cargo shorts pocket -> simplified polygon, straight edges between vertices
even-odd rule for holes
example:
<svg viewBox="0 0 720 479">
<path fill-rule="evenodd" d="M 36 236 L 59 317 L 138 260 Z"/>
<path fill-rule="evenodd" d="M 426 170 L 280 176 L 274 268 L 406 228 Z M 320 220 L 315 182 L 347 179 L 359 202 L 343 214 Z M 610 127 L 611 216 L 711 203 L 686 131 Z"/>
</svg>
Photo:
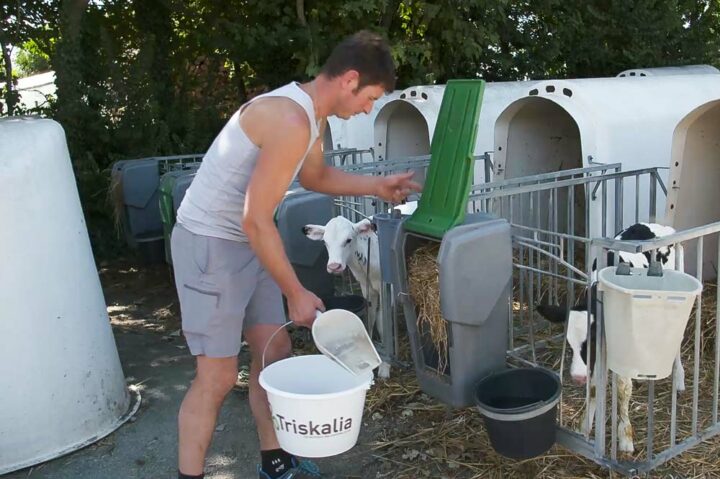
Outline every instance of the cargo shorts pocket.
<svg viewBox="0 0 720 479">
<path fill-rule="evenodd" d="M 212 318 L 219 314 L 221 292 L 209 288 L 185 283 L 183 286 L 183 297 L 181 303 L 182 327 L 183 331 L 187 333 L 206 335 L 208 334 Z"/>
</svg>

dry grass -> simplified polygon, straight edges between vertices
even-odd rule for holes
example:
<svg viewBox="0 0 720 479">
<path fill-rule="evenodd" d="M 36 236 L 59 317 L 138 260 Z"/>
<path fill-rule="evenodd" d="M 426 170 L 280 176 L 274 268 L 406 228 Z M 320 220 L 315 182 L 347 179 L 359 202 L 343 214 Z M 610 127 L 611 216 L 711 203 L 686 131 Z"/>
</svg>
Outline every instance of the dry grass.
<svg viewBox="0 0 720 479">
<path fill-rule="evenodd" d="M 122 187 L 122 175 L 120 171 L 116 174 L 111 175 L 111 181 L 107 192 L 106 201 L 110 207 L 112 214 L 115 231 L 118 237 L 122 236 L 124 208 L 124 203 Z"/>
<path fill-rule="evenodd" d="M 445 319 L 442 315 L 440 303 L 439 274 L 437 259 L 440 243 L 436 242 L 428 242 L 427 244 L 417 248 L 412 254 L 408 262 L 408 272 L 409 292 L 416 306 L 418 329 L 421 333 L 427 331 L 434 347 L 438 354 L 437 372 L 445 371 L 448 359 L 448 339 Z"/>
<path fill-rule="evenodd" d="M 380 430 L 370 445 L 379 459 L 388 463 L 388 475 L 379 477 L 391 477 L 396 479 L 425 478 L 557 478 L 586 477 L 590 478 L 607 477 L 607 471 L 587 460 L 556 446 L 543 456 L 532 460 L 518 461 L 505 458 L 495 453 L 490 443 L 480 415 L 474 408 L 451 410 L 420 391 L 412 371 L 405 371 L 388 380 L 377 382 L 368 395 L 366 414 L 375 425 L 384 421 L 389 425 Z"/>
<path fill-rule="evenodd" d="M 394 369 L 394 378 L 377 382 L 367 396 L 366 415 L 377 431 L 370 443 L 378 459 L 384 462 L 387 473 L 376 476 L 399 479 L 420 478 L 602 478 L 622 476 L 557 445 L 544 455 L 537 458 L 521 461 L 506 458 L 494 452 L 480 415 L 475 408 L 451 409 L 420 391 L 413 371 Z M 699 431 L 712 424 L 712 394 L 715 364 L 716 285 L 706 283 L 702 299 L 701 348 L 698 387 Z M 645 477 L 720 478 L 720 436 L 716 436 L 667 462 Z M 677 442 L 691 437 L 694 378 L 694 313 L 688 324 L 683 349 L 687 391 L 677 394 Z M 619 461 L 646 461 L 645 445 L 648 421 L 647 382 L 635 380 L 629 415 L 635 431 L 635 454 L 618 454 Z M 654 453 L 660 452 L 670 446 L 671 379 L 655 382 L 654 421 Z M 575 430 L 579 427 L 585 401 L 585 389 L 564 381 L 560 416 L 565 427 Z M 537 362 L 559 372 L 564 340 L 560 337 L 537 350 Z M 536 340 L 549 339 L 564 332 L 560 324 L 549 327 L 547 322 L 534 315 Z M 515 300 L 516 328 L 516 345 L 527 340 L 527 316 L 520 325 L 519 311 L 527 311 L 527 304 Z M 611 440 L 611 423 L 608 418 L 606 429 L 606 444 L 609 455 Z M 608 389 L 607 416 L 611 414 L 610 388 Z M 569 367 L 569 348 L 566 348 L 565 370 Z"/>
</svg>

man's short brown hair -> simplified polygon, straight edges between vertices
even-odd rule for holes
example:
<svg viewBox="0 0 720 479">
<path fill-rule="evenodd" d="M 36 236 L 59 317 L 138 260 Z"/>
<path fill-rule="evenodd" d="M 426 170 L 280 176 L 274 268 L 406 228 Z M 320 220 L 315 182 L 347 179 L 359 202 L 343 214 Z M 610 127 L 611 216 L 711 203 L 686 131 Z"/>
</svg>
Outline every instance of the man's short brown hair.
<svg viewBox="0 0 720 479">
<path fill-rule="evenodd" d="M 382 36 L 364 29 L 346 38 L 335 47 L 323 66 L 320 73 L 330 78 L 334 78 L 341 75 L 349 70 L 356 70 L 359 74 L 359 80 L 358 89 L 371 85 L 382 85 L 386 92 L 392 92 L 395 87 L 395 67 L 388 44 Z"/>
</svg>

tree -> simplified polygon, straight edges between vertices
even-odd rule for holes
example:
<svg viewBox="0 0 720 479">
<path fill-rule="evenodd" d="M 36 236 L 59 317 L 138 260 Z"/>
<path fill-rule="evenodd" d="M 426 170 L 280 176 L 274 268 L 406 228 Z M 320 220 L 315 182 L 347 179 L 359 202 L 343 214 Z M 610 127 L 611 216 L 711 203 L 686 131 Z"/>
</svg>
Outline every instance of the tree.
<svg viewBox="0 0 720 479">
<path fill-rule="evenodd" d="M 629 68 L 718 62 L 718 0 L 589 0 L 582 2 L 566 2 L 559 0 L 534 0 L 526 2 L 515 2 L 513 22 L 519 26 L 520 35 L 512 35 L 513 49 L 518 52 L 518 64 L 527 66 L 533 77 L 551 76 L 576 78 L 604 76 L 613 76 L 621 71 Z"/>
<path fill-rule="evenodd" d="M 443 83 L 452 78 L 483 78 L 490 81 L 615 75 L 626 68 L 697 63 L 719 64 L 720 46 L 720 0 L 588 0 L 581 2 L 551 0 L 250 0 L 0 0 L 0 48 L 4 56 L 9 47 L 34 44 L 42 55 L 49 55 L 57 80 L 56 118 L 65 130 L 92 236 L 93 224 L 107 224 L 108 209 L 102 200 L 108 188 L 109 168 L 118 159 L 205 151 L 216 133 L 239 106 L 257 94 L 293 80 L 304 81 L 317 73 L 332 47 L 344 37 L 360 29 L 376 30 L 388 38 L 397 65 L 398 89 L 417 84 Z M 11 78 L 11 63 L 0 58 L 0 78 Z M 12 80 L 3 95 L 14 109 Z"/>
<path fill-rule="evenodd" d="M 16 58 L 16 63 L 20 77 L 24 77 L 50 70 L 50 54 L 43 51 L 35 40 L 28 40 L 21 46 Z"/>
<path fill-rule="evenodd" d="M 4 98 L 7 110 L 6 115 L 14 115 L 19 97 L 15 87 L 17 79 L 13 72 L 12 53 L 15 47 L 31 40 L 41 42 L 53 35 L 52 29 L 45 28 L 46 22 L 53 23 L 54 19 L 54 6 L 52 1 L 40 0 L 27 0 L 21 1 L 2 0 L 0 4 L 0 58 L 2 65 L 0 72 L 0 79 L 5 85 L 0 93 Z"/>
</svg>

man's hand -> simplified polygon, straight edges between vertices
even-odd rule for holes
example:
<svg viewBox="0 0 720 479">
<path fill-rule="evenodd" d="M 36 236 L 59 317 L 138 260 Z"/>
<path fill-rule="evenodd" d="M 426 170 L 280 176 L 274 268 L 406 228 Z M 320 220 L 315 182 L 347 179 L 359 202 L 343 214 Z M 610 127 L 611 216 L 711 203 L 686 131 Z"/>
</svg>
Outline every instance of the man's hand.
<svg viewBox="0 0 720 479">
<path fill-rule="evenodd" d="M 316 317 L 317 310 L 325 311 L 325 307 L 322 301 L 313 293 L 303 288 L 287 297 L 288 311 L 289 317 L 296 325 L 303 326 L 310 328 Z"/>
<path fill-rule="evenodd" d="M 395 203 L 400 203 L 413 191 L 418 192 L 422 189 L 421 185 L 411 180 L 414 174 L 413 172 L 407 172 L 405 173 L 391 175 L 383 177 L 374 177 L 377 181 L 375 195 L 380 198 L 388 202 Z"/>
</svg>

